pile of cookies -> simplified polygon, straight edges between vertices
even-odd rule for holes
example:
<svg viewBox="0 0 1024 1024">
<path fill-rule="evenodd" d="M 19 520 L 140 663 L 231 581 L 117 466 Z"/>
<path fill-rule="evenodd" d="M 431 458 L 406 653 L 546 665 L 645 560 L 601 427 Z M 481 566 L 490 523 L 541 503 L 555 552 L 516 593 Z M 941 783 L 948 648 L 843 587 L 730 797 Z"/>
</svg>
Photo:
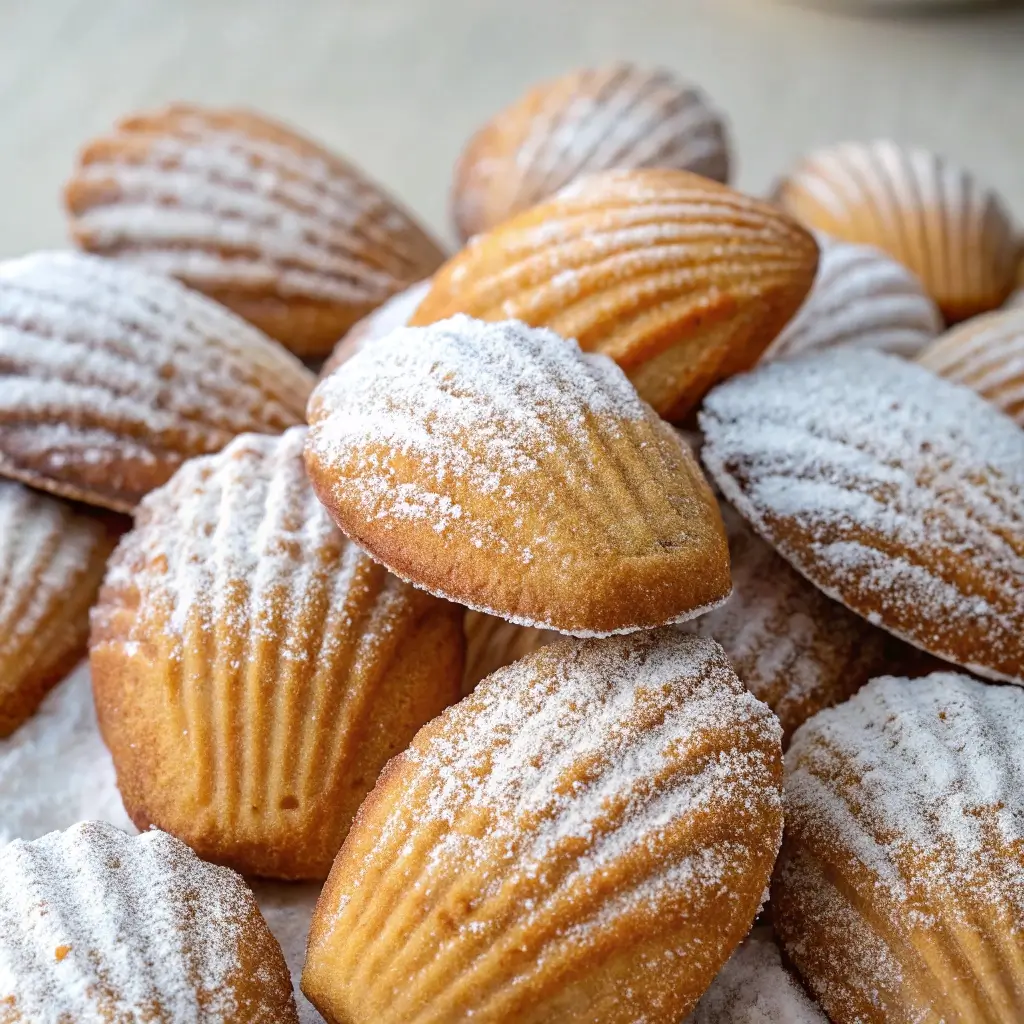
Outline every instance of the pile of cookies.
<svg viewBox="0 0 1024 1024">
<path fill-rule="evenodd" d="M 1024 330 L 1019 232 L 997 195 L 947 160 L 888 142 L 842 144 L 807 157 L 763 200 L 729 188 L 729 132 L 701 89 L 626 64 L 575 73 L 537 87 L 474 135 L 456 166 L 451 205 L 463 247 L 451 256 L 356 167 L 262 115 L 180 106 L 127 118 L 84 149 L 65 192 L 77 252 L 43 252 L 0 263 L 0 732 L 10 742 L 87 649 L 97 718 L 136 837 L 99 820 L 0 848 L 0 1020 L 298 1021 L 288 968 L 243 876 L 325 883 L 310 930 L 301 990 L 331 1024 L 863 1022 L 1020 1022 L 1024 1014 Z"/>
</svg>

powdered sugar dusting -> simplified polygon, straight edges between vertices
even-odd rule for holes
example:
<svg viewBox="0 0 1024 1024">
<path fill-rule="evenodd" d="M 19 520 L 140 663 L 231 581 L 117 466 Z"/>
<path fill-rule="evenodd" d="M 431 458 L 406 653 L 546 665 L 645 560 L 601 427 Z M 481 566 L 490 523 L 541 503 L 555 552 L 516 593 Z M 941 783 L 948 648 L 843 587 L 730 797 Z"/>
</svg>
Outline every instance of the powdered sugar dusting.
<svg viewBox="0 0 1024 1024">
<path fill-rule="evenodd" d="M 700 420 L 706 436 L 703 458 L 728 499 L 799 570 L 827 592 L 913 644 L 995 679 L 1023 679 L 1024 573 L 1024 432 L 970 390 L 938 379 L 920 367 L 871 351 L 836 350 L 801 359 L 774 363 L 723 384 L 708 396 Z"/>
</svg>

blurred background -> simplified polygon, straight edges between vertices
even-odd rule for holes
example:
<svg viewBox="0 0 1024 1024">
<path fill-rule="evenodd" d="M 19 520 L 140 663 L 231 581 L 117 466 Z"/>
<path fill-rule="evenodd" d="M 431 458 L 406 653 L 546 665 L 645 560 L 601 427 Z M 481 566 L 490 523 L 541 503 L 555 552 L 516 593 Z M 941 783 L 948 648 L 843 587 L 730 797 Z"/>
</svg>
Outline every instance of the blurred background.
<svg viewBox="0 0 1024 1024">
<path fill-rule="evenodd" d="M 58 194 L 80 144 L 125 113 L 174 99 L 252 106 L 293 123 L 357 163 L 392 190 L 448 239 L 447 192 L 452 163 L 472 129 L 538 79 L 580 66 L 622 57 L 671 69 L 703 86 L 732 123 L 740 188 L 760 193 L 798 156 L 813 146 L 842 139 L 885 136 L 926 145 L 968 166 L 1003 193 L 1019 217 L 1024 217 L 1024 8 L 1017 4 L 872 4 L 858 0 L 814 6 L 759 0 L 121 0 L 0 0 L 0 109 L 5 145 L 0 170 L 0 257 L 63 243 L 66 234 Z"/>
</svg>

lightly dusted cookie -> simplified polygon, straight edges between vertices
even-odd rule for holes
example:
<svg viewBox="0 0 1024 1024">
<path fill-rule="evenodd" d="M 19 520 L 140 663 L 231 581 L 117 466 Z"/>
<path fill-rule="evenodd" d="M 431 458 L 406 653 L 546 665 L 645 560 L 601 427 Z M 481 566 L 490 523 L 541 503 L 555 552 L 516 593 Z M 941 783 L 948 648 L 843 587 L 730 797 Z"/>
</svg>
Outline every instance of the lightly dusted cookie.
<svg viewBox="0 0 1024 1024">
<path fill-rule="evenodd" d="M 979 183 L 971 173 L 926 150 L 904 147 L 885 139 L 868 142 L 847 142 L 808 155 L 787 174 L 776 188 L 775 197 L 781 206 L 804 224 L 844 241 L 877 246 L 914 272 L 950 323 L 999 307 L 1013 290 L 1017 247 L 1013 219 L 997 194 Z"/>
<path fill-rule="evenodd" d="M 247 885 L 234 872 L 202 862 L 186 845 L 157 830 L 133 838 L 104 822 L 84 822 L 28 843 L 17 840 L 0 850 L 0 1019 L 6 1024 L 37 1024 L 61 1021 L 146 1021 L 155 1024 L 285 1024 L 298 1021 L 287 968 L 279 945 L 270 932 Z"/>
<path fill-rule="evenodd" d="M 277 433 L 304 420 L 304 407 L 315 378 L 289 353 L 227 310 L 167 278 L 82 253 L 46 252 L 0 262 L 0 474 L 67 497 L 130 514 L 144 494 L 164 483 L 185 459 L 219 450 L 234 436 L 245 431 Z"/>
<path fill-rule="evenodd" d="M 316 908 L 302 981 L 303 990 L 331 1024 L 440 1024 L 469 1019 L 480 1023 L 679 1024 L 746 933 L 762 901 L 782 828 L 780 729 L 771 711 L 742 687 L 718 644 L 669 629 L 612 638 L 558 641 L 485 679 L 472 694 L 421 730 L 409 750 L 391 762 L 360 811 Z"/>
<path fill-rule="evenodd" d="M 409 323 L 421 326 L 460 313 L 490 321 L 514 318 L 576 340 L 583 350 L 607 354 L 621 366 L 642 396 L 663 418 L 683 420 L 713 384 L 754 364 L 810 292 L 817 264 L 817 246 L 812 237 L 778 209 L 684 170 L 607 171 L 580 179 L 550 199 L 474 239 L 434 275 L 431 288 Z"/>
<path fill-rule="evenodd" d="M 786 758 L 786 833 L 772 888 L 772 916 L 784 949 L 835 1024 L 913 1024 L 961 1021 L 976 1024 L 1017 1024 L 1024 1016 L 1024 694 L 1019 687 L 986 684 L 957 673 L 938 673 L 919 679 L 885 678 L 872 681 L 847 703 L 820 713 L 797 731 Z"/>
<path fill-rule="evenodd" d="M 890 355 L 862 349 L 837 349 L 803 358 L 773 362 L 719 386 L 706 398 L 700 419 L 705 438 L 702 459 L 727 499 L 783 557 L 829 596 L 924 651 L 990 679 L 1024 682 L 1024 431 L 968 388 L 945 381 L 919 366 Z"/>
<path fill-rule="evenodd" d="M 464 620 L 464 629 L 467 641 L 463 691 L 469 693 L 478 682 L 498 669 L 517 661 L 561 636 L 555 631 L 518 625 L 495 616 L 475 611 L 467 611 Z"/>
<path fill-rule="evenodd" d="M 252 874 L 290 879 L 324 879 L 359 805 L 387 760 L 405 747 L 420 726 L 459 698 L 462 672 L 462 610 L 399 581 L 339 533 L 309 487 L 302 462 L 303 427 L 280 436 L 242 435 L 216 456 L 192 460 L 164 487 L 143 501 L 135 528 L 116 549 L 93 618 L 90 657 L 99 724 L 113 758 L 125 806 L 138 828 L 155 825 L 184 840 L 203 857 Z"/>
<path fill-rule="evenodd" d="M 222 303 L 301 356 L 322 358 L 355 321 L 408 285 L 431 273 L 445 256 L 438 246 L 390 196 L 352 165 L 289 128 L 253 112 L 175 104 L 156 111 L 125 117 L 109 135 L 93 140 L 84 149 L 65 191 L 73 238 L 84 249 L 175 277 Z"/>
<path fill-rule="evenodd" d="M 8 736 L 33 714 L 49 690 L 60 681 L 86 653 L 89 611 L 98 593 L 108 555 L 115 547 L 117 532 L 115 524 L 90 515 L 61 500 L 30 489 L 14 481 L 0 480 L 0 739 Z"/>
<path fill-rule="evenodd" d="M 653 167 L 684 169 L 720 182 L 728 181 L 730 158 L 725 123 L 700 89 L 663 70 L 647 70 L 622 61 L 604 67 L 581 69 L 540 84 L 484 124 L 468 142 L 455 167 L 451 198 L 453 221 L 463 241 L 540 202 L 580 176 L 602 170 Z"/>
<path fill-rule="evenodd" d="M 554 333 L 512 321 L 492 324 L 459 316 L 426 328 L 402 328 L 367 348 L 319 384 L 310 401 L 306 461 L 313 488 L 344 532 L 399 576 L 444 598 L 515 622 L 584 636 L 624 632 L 686 619 L 720 603 L 729 594 L 728 549 L 716 501 L 689 449 L 637 394 L 621 371 L 605 356 L 587 354 Z"/>
</svg>

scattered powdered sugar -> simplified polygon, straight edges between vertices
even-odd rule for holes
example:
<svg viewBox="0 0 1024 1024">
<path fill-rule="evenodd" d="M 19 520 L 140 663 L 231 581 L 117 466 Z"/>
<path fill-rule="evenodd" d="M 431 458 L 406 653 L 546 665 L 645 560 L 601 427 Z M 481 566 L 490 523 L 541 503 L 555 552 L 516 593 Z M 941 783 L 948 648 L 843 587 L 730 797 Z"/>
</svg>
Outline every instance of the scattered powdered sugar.
<svg viewBox="0 0 1024 1024">
<path fill-rule="evenodd" d="M 780 953 L 770 928 L 761 926 L 755 929 L 728 961 L 685 1024 L 828 1024 L 827 1018 L 806 994 L 795 977 L 783 966 Z"/>
<path fill-rule="evenodd" d="M 814 286 L 800 310 L 771 344 L 762 359 L 767 360 L 843 345 L 874 348 L 911 358 L 940 333 L 943 321 L 938 309 L 915 275 L 901 264 L 874 247 L 845 243 L 815 231 L 820 257 Z"/>
<path fill-rule="evenodd" d="M 705 434 L 704 461 L 727 498 L 799 570 L 825 591 L 856 610 L 871 609 L 872 620 L 920 647 L 997 679 L 1021 678 L 1024 661 L 1024 431 L 968 389 L 940 380 L 921 367 L 868 350 L 838 350 L 772 363 L 723 384 L 708 396 L 699 420 Z"/>
<path fill-rule="evenodd" d="M 16 840 L 0 852 L 0 998 L 12 998 L 16 1011 L 31 1021 L 142 1018 L 159 1006 L 169 1021 L 221 1021 L 238 1012 L 233 985 L 242 966 L 238 949 L 256 907 L 250 892 L 235 873 L 203 863 L 184 844 L 156 830 L 133 838 L 107 824 L 87 821 L 27 844 Z M 265 1005 L 256 1020 L 271 1021 L 270 1007 Z"/>
</svg>

